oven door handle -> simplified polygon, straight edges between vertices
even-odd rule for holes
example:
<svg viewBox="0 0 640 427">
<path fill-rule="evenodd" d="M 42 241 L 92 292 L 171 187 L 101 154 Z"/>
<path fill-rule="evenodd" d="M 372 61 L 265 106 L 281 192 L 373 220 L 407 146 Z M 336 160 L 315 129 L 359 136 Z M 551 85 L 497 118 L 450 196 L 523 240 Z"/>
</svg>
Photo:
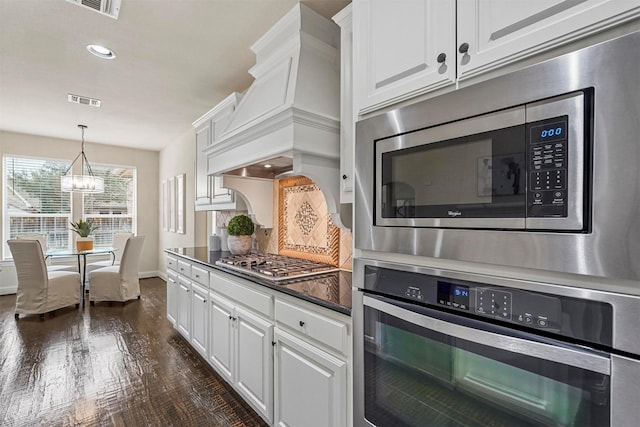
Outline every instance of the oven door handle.
<svg viewBox="0 0 640 427">
<path fill-rule="evenodd" d="M 508 352 L 520 354 L 558 363 L 595 372 L 609 376 L 611 372 L 611 358 L 587 352 L 577 347 L 560 346 L 529 340 L 522 338 L 456 324 L 403 308 L 399 306 L 364 294 L 363 299 L 364 305 L 413 324 L 439 333 L 490 347 L 504 350 Z M 483 329 L 491 324 L 483 324 Z"/>
</svg>

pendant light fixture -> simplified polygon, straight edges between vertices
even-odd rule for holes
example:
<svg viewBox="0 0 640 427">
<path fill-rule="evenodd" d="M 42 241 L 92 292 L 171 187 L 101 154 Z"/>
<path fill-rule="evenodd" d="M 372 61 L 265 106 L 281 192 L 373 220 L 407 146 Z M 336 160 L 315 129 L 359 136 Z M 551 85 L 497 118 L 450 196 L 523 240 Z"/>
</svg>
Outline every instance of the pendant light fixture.
<svg viewBox="0 0 640 427">
<path fill-rule="evenodd" d="M 86 125 L 78 124 L 78 126 L 81 130 L 82 141 L 81 150 L 65 173 L 61 178 L 61 190 L 65 192 L 94 193 L 102 193 L 104 190 L 104 182 L 103 178 L 94 176 L 93 172 L 84 152 L 84 132 L 87 127 Z M 75 175 L 69 174 L 78 158 L 81 158 L 81 175 Z M 85 175 L 85 162 L 86 164 L 87 175 Z"/>
</svg>

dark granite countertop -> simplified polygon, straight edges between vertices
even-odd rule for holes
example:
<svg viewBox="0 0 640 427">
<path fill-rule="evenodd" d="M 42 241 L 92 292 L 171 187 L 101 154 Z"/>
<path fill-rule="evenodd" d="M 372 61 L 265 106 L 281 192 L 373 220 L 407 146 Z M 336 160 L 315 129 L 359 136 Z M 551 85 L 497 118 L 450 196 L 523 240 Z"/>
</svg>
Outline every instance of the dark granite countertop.
<svg viewBox="0 0 640 427">
<path fill-rule="evenodd" d="M 225 268 L 214 263 L 218 259 L 230 256 L 231 252 L 221 251 L 209 251 L 207 247 L 189 247 L 185 248 L 166 248 L 165 252 L 182 257 L 203 265 L 241 278 L 252 282 L 302 299 L 347 315 L 351 315 L 351 272 L 342 270 L 335 272 L 321 274 L 316 276 L 306 277 L 279 282 L 274 282 Z"/>
</svg>

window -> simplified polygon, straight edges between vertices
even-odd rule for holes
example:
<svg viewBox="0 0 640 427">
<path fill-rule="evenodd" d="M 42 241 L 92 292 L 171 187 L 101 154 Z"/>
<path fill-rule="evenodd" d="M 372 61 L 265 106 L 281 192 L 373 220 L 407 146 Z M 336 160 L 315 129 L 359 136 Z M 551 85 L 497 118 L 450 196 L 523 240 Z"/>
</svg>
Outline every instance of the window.
<svg viewBox="0 0 640 427">
<path fill-rule="evenodd" d="M 112 246 L 115 232 L 136 232 L 136 168 L 127 167 L 100 165 L 92 165 L 93 174 L 104 179 L 105 189 L 103 193 L 89 194 L 83 194 L 83 216 L 85 220 L 90 219 L 99 227 L 93 234 L 95 246 Z"/>
<path fill-rule="evenodd" d="M 60 191 L 60 177 L 66 170 L 72 162 L 58 160 L 4 156 L 3 161 L 3 180 L 4 184 L 3 197 L 4 236 L 5 240 L 14 239 L 19 235 L 30 234 L 40 234 L 45 235 L 48 249 L 68 248 L 70 244 L 70 236 L 68 226 L 72 216 L 71 194 Z M 5 259 L 11 256 L 6 242 L 3 246 Z"/>
</svg>

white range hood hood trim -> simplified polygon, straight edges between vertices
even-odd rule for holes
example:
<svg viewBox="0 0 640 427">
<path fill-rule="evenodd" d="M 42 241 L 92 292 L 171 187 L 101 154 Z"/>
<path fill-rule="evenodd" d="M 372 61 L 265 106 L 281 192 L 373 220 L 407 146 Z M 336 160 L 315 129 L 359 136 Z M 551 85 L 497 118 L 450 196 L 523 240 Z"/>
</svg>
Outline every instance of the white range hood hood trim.
<svg viewBox="0 0 640 427">
<path fill-rule="evenodd" d="M 340 33 L 337 25 L 299 3 L 251 48 L 256 54 L 257 62 L 250 72 L 256 79 L 244 96 L 228 123 L 227 127 L 213 145 L 204 150 L 208 158 L 208 174 L 220 175 L 278 157 L 290 157 L 294 168 L 287 176 L 305 176 L 313 180 L 324 193 L 328 209 L 335 224 L 343 228 L 340 218 L 340 123 L 339 119 L 340 97 L 340 79 L 338 50 Z M 230 180 L 225 177 L 226 187 L 240 193 L 255 213 L 259 203 L 253 199 L 245 185 L 236 185 L 242 177 L 235 177 Z M 266 221 L 267 215 L 254 215 L 256 220 L 263 227 L 274 226 Z M 271 202 L 269 209 L 274 210 Z"/>
</svg>

